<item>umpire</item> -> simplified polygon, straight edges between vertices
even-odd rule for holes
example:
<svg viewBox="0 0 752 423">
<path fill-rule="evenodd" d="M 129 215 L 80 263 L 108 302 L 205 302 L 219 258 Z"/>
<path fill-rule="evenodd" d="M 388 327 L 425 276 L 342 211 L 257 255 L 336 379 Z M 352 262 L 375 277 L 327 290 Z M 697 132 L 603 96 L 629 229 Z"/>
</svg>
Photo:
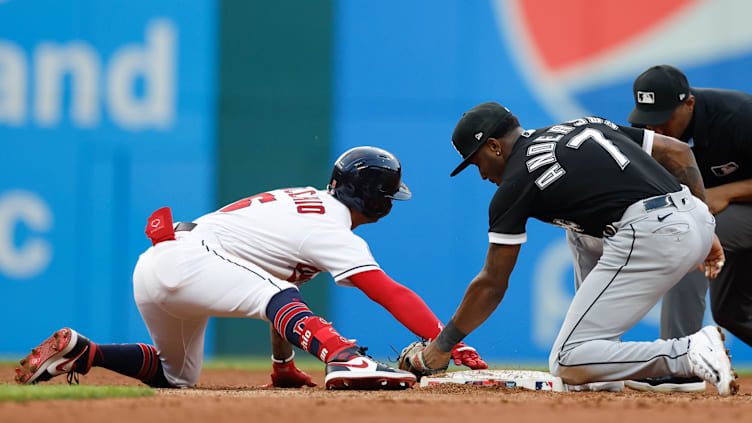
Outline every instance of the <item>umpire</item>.
<svg viewBox="0 0 752 423">
<path fill-rule="evenodd" d="M 651 129 L 658 133 L 676 138 L 688 143 L 694 154 L 706 188 L 706 201 L 717 222 L 716 231 L 726 255 L 725 266 L 715 281 L 709 284 L 711 305 L 714 320 L 747 344 L 752 346 L 752 283 L 748 280 L 752 270 L 752 96 L 739 91 L 690 87 L 686 76 L 678 69 L 669 65 L 659 65 L 650 68 L 636 78 L 633 88 L 635 107 L 627 119 L 633 126 Z M 695 332 L 701 327 L 705 306 L 704 300 L 708 283 L 701 272 L 695 271 L 686 276 L 664 296 L 661 327 L 661 338 L 676 338 Z"/>
</svg>

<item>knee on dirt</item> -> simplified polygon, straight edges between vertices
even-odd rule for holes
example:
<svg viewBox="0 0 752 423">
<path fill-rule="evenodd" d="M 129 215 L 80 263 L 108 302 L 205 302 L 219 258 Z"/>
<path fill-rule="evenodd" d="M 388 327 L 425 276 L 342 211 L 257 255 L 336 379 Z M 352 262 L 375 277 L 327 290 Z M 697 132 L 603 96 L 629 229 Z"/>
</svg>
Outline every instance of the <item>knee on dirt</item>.
<svg viewBox="0 0 752 423">
<path fill-rule="evenodd" d="M 579 385 L 591 382 L 592 381 L 587 372 L 586 366 L 569 367 L 561 363 L 566 363 L 567 357 L 570 351 L 562 352 L 558 349 L 551 352 L 549 359 L 549 371 L 551 375 L 561 378 L 564 383 L 571 385 Z"/>
<path fill-rule="evenodd" d="M 186 372 L 180 375 L 172 375 L 165 371 L 163 380 L 152 380 L 151 383 L 147 382 L 147 385 L 159 388 L 189 388 L 195 386 L 200 376 L 200 367 L 198 371 Z"/>
</svg>

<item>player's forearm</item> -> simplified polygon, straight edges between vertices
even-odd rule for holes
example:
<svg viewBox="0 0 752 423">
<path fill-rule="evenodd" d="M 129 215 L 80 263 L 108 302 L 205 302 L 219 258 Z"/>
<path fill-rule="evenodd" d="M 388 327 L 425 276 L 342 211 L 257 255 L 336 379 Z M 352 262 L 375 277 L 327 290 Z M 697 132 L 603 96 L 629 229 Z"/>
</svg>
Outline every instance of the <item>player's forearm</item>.
<svg viewBox="0 0 752 423">
<path fill-rule="evenodd" d="M 695 197 L 699 198 L 703 201 L 706 201 L 704 183 L 693 153 L 687 144 L 672 138 L 656 134 L 653 148 L 652 155 L 659 163 L 679 180 L 679 182 L 687 186 Z"/>
<path fill-rule="evenodd" d="M 387 310 L 401 323 L 412 332 L 421 337 L 427 339 L 432 339 L 436 337 L 442 328 L 441 322 L 439 320 L 421 298 L 412 291 L 406 288 L 401 298 L 397 301 L 391 301 L 381 304 Z"/>
<path fill-rule="evenodd" d="M 277 360 L 285 360 L 291 357 L 293 353 L 293 349 L 292 345 L 281 336 L 275 329 L 271 324 L 270 326 L 271 334 L 271 342 L 272 356 Z"/>
<path fill-rule="evenodd" d="M 503 298 L 507 287 L 508 280 L 505 276 L 503 281 L 489 279 L 484 271 L 473 280 L 468 288 L 462 301 L 453 317 L 437 338 L 427 346 L 424 357 L 429 368 L 439 369 L 450 360 L 452 347 L 480 325 L 491 315 Z"/>
<path fill-rule="evenodd" d="M 456 328 L 466 335 L 485 322 L 497 307 L 505 295 L 508 281 L 502 283 L 491 278 L 481 273 L 473 281 L 468 288 L 457 310 L 451 320 Z"/>
<path fill-rule="evenodd" d="M 415 292 L 391 279 L 382 270 L 374 270 L 357 274 L 350 277 L 350 281 L 373 301 L 379 304 L 392 314 L 398 321 L 415 334 L 426 339 L 434 339 L 440 331 L 442 326 L 438 319 L 426 304 Z"/>
<path fill-rule="evenodd" d="M 730 203 L 743 202 L 743 203 L 752 202 L 752 179 L 748 179 L 746 180 L 738 181 L 712 188 L 722 190 Z"/>
</svg>

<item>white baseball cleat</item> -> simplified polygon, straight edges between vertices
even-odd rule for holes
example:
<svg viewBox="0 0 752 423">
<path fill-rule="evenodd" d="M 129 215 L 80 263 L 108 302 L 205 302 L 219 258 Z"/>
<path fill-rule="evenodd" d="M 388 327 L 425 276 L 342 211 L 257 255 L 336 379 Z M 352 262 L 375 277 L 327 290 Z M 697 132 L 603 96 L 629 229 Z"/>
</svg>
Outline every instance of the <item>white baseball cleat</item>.
<svg viewBox="0 0 752 423">
<path fill-rule="evenodd" d="M 354 347 L 351 353 L 345 352 L 340 354 L 333 360 L 327 363 L 325 381 L 326 389 L 357 389 L 361 390 L 398 389 L 408 389 L 416 383 L 416 376 L 409 372 L 392 368 L 365 355 L 363 350 L 355 351 Z"/>
<path fill-rule="evenodd" d="M 695 375 L 716 386 L 720 395 L 724 396 L 737 394 L 739 388 L 734 370 L 731 366 L 730 358 L 724 344 L 725 337 L 720 328 L 712 326 L 706 326 L 698 332 L 689 336 L 689 343 L 688 356 L 691 368 Z"/>
</svg>

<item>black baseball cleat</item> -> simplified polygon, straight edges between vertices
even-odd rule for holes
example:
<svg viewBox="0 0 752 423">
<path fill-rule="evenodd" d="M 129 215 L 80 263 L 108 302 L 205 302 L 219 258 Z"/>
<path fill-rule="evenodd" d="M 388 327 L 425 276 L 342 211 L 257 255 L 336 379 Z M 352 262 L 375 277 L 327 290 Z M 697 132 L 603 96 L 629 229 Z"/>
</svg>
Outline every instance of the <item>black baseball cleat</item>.
<svg viewBox="0 0 752 423">
<path fill-rule="evenodd" d="M 635 390 L 649 392 L 704 392 L 706 388 L 706 384 L 704 380 L 699 377 L 685 377 L 664 376 L 664 377 L 640 379 L 641 380 L 629 380 L 624 382 L 627 387 Z"/>
<path fill-rule="evenodd" d="M 78 374 L 85 374 L 90 370 L 97 347 L 93 342 L 70 328 L 63 328 L 32 350 L 30 354 L 20 361 L 20 367 L 15 369 L 16 373 L 15 380 L 17 384 L 34 384 L 41 381 L 46 381 L 56 376 L 68 373 L 68 383 L 78 383 Z"/>
<path fill-rule="evenodd" d="M 351 347 L 341 352 L 326 364 L 325 389 L 372 390 L 395 390 L 408 389 L 416 383 L 416 376 L 409 372 L 392 368 L 365 355 L 365 349 L 361 347 Z"/>
</svg>

